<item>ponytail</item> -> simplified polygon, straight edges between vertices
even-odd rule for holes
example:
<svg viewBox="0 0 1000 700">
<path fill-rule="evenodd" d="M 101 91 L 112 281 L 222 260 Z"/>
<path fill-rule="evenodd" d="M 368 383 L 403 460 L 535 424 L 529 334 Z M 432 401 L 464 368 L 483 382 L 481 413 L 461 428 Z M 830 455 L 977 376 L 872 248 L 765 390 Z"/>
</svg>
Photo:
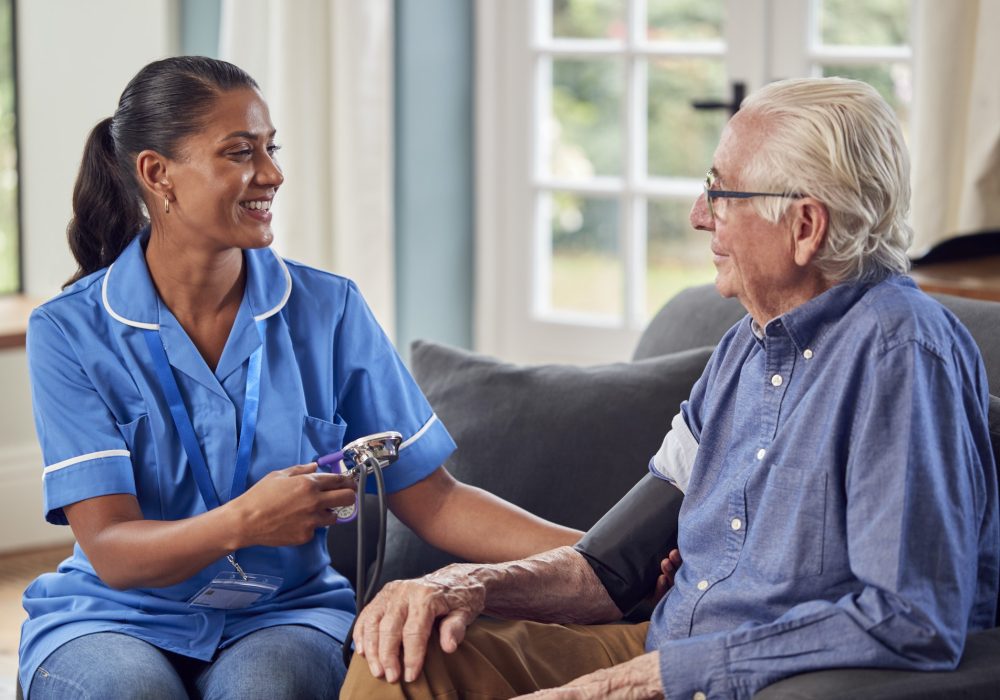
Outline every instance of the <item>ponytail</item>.
<svg viewBox="0 0 1000 700">
<path fill-rule="evenodd" d="M 123 180 L 120 174 L 112 131 L 112 117 L 98 123 L 88 137 L 73 194 L 73 216 L 67 231 L 70 248 L 78 265 L 78 270 L 64 287 L 95 271 L 111 264 L 147 222 L 138 194 L 130 183 Z"/>
</svg>

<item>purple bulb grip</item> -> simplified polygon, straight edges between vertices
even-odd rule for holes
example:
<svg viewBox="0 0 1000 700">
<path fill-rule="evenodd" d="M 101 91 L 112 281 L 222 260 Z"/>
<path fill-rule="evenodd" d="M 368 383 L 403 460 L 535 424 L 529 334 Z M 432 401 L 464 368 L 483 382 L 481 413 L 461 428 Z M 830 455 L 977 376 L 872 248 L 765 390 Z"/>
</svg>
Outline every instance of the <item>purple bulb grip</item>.
<svg viewBox="0 0 1000 700">
<path fill-rule="evenodd" d="M 336 470 L 339 474 L 339 462 L 343 459 L 344 455 L 343 450 L 321 456 L 316 459 L 316 463 L 320 469 L 331 470 Z"/>
<path fill-rule="evenodd" d="M 342 474 L 340 464 L 344 456 L 343 450 L 321 456 L 315 459 L 319 469 Z M 357 496 L 355 496 L 355 504 L 351 506 L 333 509 L 337 516 L 337 524 L 347 523 L 353 521 L 357 516 Z M 348 513 L 349 508 L 349 515 L 344 515 Z"/>
</svg>

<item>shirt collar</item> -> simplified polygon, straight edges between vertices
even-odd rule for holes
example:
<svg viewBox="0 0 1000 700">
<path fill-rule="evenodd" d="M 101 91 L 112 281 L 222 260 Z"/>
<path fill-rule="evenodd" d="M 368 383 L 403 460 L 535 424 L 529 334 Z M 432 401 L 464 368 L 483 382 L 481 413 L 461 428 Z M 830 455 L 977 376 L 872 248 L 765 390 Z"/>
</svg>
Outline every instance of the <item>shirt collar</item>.
<svg viewBox="0 0 1000 700">
<path fill-rule="evenodd" d="M 840 283 L 797 307 L 770 321 L 764 328 L 764 333 L 768 336 L 780 333 L 784 330 L 800 352 L 815 348 L 821 341 L 826 332 L 848 313 L 853 306 L 873 287 L 882 282 L 865 281 Z M 915 287 L 913 281 L 904 276 L 895 275 L 883 282 Z"/>
<path fill-rule="evenodd" d="M 149 236 L 149 226 L 145 226 L 108 269 L 102 283 L 102 302 L 107 313 L 121 323 L 142 329 L 159 330 L 159 300 L 146 264 L 143 245 Z M 285 305 L 291 293 L 292 281 L 286 265 L 273 249 L 246 249 L 243 256 L 247 263 L 247 281 L 244 299 L 253 314 L 253 321 L 263 320 L 279 312 Z"/>
</svg>

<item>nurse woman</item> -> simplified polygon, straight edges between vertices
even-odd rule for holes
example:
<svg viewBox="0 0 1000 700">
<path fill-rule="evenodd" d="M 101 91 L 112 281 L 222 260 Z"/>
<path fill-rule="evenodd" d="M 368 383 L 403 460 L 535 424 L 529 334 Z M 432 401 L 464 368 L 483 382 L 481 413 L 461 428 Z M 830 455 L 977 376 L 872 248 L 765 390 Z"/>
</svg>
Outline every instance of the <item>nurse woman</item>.
<svg viewBox="0 0 1000 700">
<path fill-rule="evenodd" d="M 243 70 L 219 60 L 183 56 L 148 64 L 127 84 L 114 114 L 90 133 L 74 192 L 69 242 L 80 269 L 60 295 L 33 312 L 27 337 L 36 429 L 44 456 L 43 482 L 45 519 L 71 527 L 77 541 L 73 556 L 29 585 L 23 600 L 28 616 L 21 633 L 19 681 L 30 700 L 54 698 L 336 698 L 344 672 L 341 646 L 355 612 L 350 584 L 329 566 L 325 529 L 337 521 L 332 509 L 354 503 L 351 479 L 318 471 L 314 460 L 361 436 L 392 429 L 404 435 L 398 461 L 385 471 L 389 508 L 427 542 L 473 561 L 514 559 L 576 541 L 579 533 L 547 523 L 477 489 L 456 483 L 440 465 L 455 447 L 350 280 L 280 258 L 272 249 L 271 207 L 283 184 L 274 125 L 256 83 Z"/>
</svg>

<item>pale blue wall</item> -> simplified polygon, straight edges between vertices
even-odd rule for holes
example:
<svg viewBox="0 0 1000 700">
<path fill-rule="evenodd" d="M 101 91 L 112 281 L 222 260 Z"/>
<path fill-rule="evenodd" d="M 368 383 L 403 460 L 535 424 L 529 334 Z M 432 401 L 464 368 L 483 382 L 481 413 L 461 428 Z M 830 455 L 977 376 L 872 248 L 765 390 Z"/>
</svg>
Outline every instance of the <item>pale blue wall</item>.
<svg viewBox="0 0 1000 700">
<path fill-rule="evenodd" d="M 473 3 L 466 0 L 395 0 L 394 78 L 395 202 L 397 345 L 405 359 L 409 356 L 409 342 L 420 337 L 464 347 L 472 347 L 474 209 L 473 160 L 473 85 L 474 45 Z M 217 56 L 221 0 L 182 0 L 180 7 L 181 45 L 183 53 Z"/>
<path fill-rule="evenodd" d="M 466 0 L 395 0 L 395 77 L 395 201 L 397 292 L 397 344 L 407 358 L 410 340 L 425 338 L 470 348 L 472 340 L 474 207 L 473 162 L 473 84 L 474 48 L 473 3 Z"/>
<path fill-rule="evenodd" d="M 221 14 L 221 0 L 181 0 L 180 7 L 180 33 L 181 53 L 187 55 L 201 55 L 213 57 L 217 57 Z"/>
</svg>

